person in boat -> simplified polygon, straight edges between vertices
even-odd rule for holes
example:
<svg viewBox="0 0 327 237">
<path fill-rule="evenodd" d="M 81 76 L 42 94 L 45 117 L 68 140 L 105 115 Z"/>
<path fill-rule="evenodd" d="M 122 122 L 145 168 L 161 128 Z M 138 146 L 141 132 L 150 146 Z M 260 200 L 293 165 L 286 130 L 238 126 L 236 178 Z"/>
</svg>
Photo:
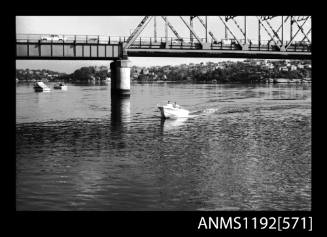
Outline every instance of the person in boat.
<svg viewBox="0 0 327 237">
<path fill-rule="evenodd" d="M 178 106 L 176 102 L 175 101 L 173 107 L 176 108 L 180 108 L 179 104 Z"/>
</svg>

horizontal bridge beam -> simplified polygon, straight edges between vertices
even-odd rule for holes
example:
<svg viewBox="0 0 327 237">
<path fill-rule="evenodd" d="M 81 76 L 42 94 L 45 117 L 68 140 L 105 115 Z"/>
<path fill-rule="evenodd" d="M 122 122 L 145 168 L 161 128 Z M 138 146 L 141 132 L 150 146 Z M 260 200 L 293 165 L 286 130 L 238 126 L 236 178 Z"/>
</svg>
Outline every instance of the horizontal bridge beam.
<svg viewBox="0 0 327 237">
<path fill-rule="evenodd" d="M 255 58 L 278 59 L 311 59 L 311 48 L 305 47 L 295 46 L 288 51 L 280 51 L 270 47 L 257 46 L 253 45 L 248 49 L 237 49 L 231 45 L 227 46 L 222 44 L 211 44 L 208 49 L 201 48 L 200 44 L 196 45 L 184 44 L 183 43 L 170 45 L 170 48 L 162 48 L 161 42 L 156 44 L 133 45 L 133 47 L 126 50 L 127 56 L 134 57 L 206 57 L 229 58 Z M 53 59 L 54 60 L 113 60 L 121 58 L 121 45 L 106 45 L 102 44 L 94 45 L 80 44 L 82 45 L 72 44 L 42 44 L 16 43 L 16 59 L 45 60 Z"/>
<path fill-rule="evenodd" d="M 63 57 L 53 56 L 52 57 L 48 56 L 43 57 L 35 56 L 16 56 L 16 60 L 89 60 L 87 61 L 94 60 L 98 60 L 96 61 L 103 60 L 116 60 L 121 59 L 118 57 L 77 57 L 67 56 Z"/>
<path fill-rule="evenodd" d="M 47 59 L 57 59 L 62 58 L 83 59 L 94 58 L 101 59 L 115 59 L 121 57 L 121 45 L 115 44 L 110 45 L 108 44 L 84 44 L 64 43 L 60 44 L 38 43 L 16 43 L 16 59 L 30 59 L 34 58 Z"/>
<path fill-rule="evenodd" d="M 270 59 L 292 59 L 307 60 L 311 59 L 311 52 L 287 52 L 271 51 L 267 52 L 259 51 L 230 50 L 203 50 L 201 49 L 197 50 L 165 49 L 128 49 L 127 53 L 129 57 L 185 57 L 206 58 L 204 57 L 213 58 L 247 58 Z"/>
</svg>

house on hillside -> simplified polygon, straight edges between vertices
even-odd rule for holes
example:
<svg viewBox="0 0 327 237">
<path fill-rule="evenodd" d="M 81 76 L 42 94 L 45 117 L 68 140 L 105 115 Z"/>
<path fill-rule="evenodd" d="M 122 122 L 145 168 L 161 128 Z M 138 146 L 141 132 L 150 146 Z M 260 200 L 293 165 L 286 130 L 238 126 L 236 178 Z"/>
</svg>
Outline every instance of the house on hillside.
<svg viewBox="0 0 327 237">
<path fill-rule="evenodd" d="M 304 67 L 304 65 L 303 64 L 299 64 L 296 66 L 300 69 L 303 69 Z"/>
<path fill-rule="evenodd" d="M 281 68 L 280 66 L 279 71 L 288 71 L 288 67 L 284 66 L 282 67 Z"/>
<path fill-rule="evenodd" d="M 290 70 L 293 71 L 297 70 L 297 66 L 295 65 L 291 65 Z"/>
</svg>

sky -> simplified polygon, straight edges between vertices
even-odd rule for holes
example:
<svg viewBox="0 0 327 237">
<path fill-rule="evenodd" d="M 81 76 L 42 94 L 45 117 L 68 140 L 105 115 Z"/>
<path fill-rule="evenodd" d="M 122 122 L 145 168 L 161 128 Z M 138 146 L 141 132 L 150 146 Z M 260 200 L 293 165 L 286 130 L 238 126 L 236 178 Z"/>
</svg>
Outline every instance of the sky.
<svg viewBox="0 0 327 237">
<path fill-rule="evenodd" d="M 16 16 L 16 34 L 55 34 L 78 35 L 124 36 L 129 36 L 143 18 L 143 16 Z M 47 69 L 63 72 L 70 73 L 83 66 L 100 65 L 109 65 L 111 61 L 90 61 L 32 60 L 16 60 L 16 68 Z M 177 65 L 185 63 L 216 62 L 227 60 L 236 61 L 240 59 L 191 58 L 155 58 L 129 57 L 133 65 L 138 66 L 150 66 Z M 211 31 L 218 40 L 224 38 L 225 32 L 224 26 L 217 16 L 208 16 L 208 31 Z M 189 37 L 190 33 L 188 29 L 179 16 L 168 16 L 169 21 L 174 27 L 181 37 Z M 249 16 L 247 19 L 247 37 L 256 42 L 258 35 L 258 24 L 255 16 Z M 154 27 L 154 19 L 152 19 L 141 33 L 140 37 L 153 37 Z M 164 37 L 164 21 L 160 16 L 156 16 L 157 26 L 157 37 Z M 194 28 L 199 37 L 205 37 L 205 32 L 203 27 L 197 19 L 194 19 Z M 242 38 L 242 34 L 233 22 L 229 22 L 229 26 L 237 38 Z M 281 22 L 281 17 L 271 20 L 271 25 L 277 29 Z M 236 17 L 239 27 L 243 28 L 244 24 L 244 17 Z M 290 31 L 289 27 L 284 27 L 284 39 L 288 40 Z M 269 37 L 262 28 L 261 40 L 268 40 Z M 168 37 L 174 37 L 173 33 L 169 28 Z M 184 19 L 189 23 L 189 17 L 183 16 Z M 300 33 L 298 37 L 302 37 Z M 311 21 L 306 23 L 311 24 Z"/>
</svg>

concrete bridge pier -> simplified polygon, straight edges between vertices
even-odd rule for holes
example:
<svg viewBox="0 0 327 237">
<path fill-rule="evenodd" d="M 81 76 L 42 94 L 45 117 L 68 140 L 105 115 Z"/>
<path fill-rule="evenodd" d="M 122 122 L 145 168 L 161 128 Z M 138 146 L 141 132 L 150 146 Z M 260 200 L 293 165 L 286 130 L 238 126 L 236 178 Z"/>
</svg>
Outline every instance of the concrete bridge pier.
<svg viewBox="0 0 327 237">
<path fill-rule="evenodd" d="M 115 60 L 110 64 L 111 76 L 111 95 L 114 96 L 118 96 L 129 97 L 130 95 L 130 75 L 131 61 L 129 60 Z"/>
</svg>

